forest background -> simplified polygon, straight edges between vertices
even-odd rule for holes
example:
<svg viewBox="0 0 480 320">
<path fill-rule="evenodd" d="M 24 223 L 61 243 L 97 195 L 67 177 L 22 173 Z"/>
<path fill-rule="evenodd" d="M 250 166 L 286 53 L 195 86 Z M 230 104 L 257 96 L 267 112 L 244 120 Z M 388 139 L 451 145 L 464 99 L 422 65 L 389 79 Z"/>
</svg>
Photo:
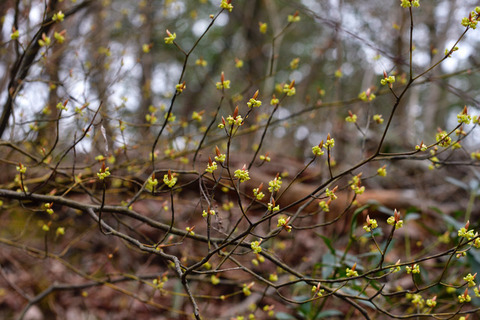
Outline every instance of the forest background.
<svg viewBox="0 0 480 320">
<path fill-rule="evenodd" d="M 225 0 L 101 0 L 5 0 L 0 3 L 0 207 L 0 317 L 7 319 L 372 319 L 420 317 L 476 319 L 480 303 L 475 277 L 480 268 L 477 198 L 480 190 L 478 120 L 479 111 L 478 8 L 475 1 L 403 1 Z"/>
</svg>

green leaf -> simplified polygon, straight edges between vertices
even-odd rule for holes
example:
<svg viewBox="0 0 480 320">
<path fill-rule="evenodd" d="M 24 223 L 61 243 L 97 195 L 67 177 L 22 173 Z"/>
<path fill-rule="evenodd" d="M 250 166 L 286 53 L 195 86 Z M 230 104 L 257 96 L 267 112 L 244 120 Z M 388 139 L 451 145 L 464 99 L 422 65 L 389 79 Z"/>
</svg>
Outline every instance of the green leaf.
<svg viewBox="0 0 480 320">
<path fill-rule="evenodd" d="M 450 177 L 446 177 L 445 180 L 450 183 L 466 191 L 468 191 L 470 190 L 469 186 L 465 183 L 457 179 Z"/>
<path fill-rule="evenodd" d="M 359 291 L 363 290 L 363 287 L 359 287 L 359 289 L 358 291 L 348 287 L 344 287 L 342 290 L 349 294 L 353 296 L 356 296 L 368 299 L 369 297 L 365 294 L 363 293 L 359 294 Z M 357 302 L 361 304 L 363 304 L 373 309 L 375 309 L 375 307 L 370 301 L 364 300 L 358 300 Z"/>
<path fill-rule="evenodd" d="M 321 312 L 314 318 L 317 319 L 322 319 L 330 317 L 343 316 L 343 314 L 341 311 L 337 310 L 330 309 Z"/>
<path fill-rule="evenodd" d="M 444 214 L 441 214 L 444 221 L 450 226 L 451 226 L 456 230 L 458 230 L 464 227 L 464 223 L 458 221 L 448 215 Z"/>
<path fill-rule="evenodd" d="M 298 314 L 302 315 L 305 319 L 309 315 L 312 310 L 312 304 L 311 302 L 307 302 L 300 305 L 297 310 Z"/>
<path fill-rule="evenodd" d="M 413 213 L 408 213 L 405 217 L 405 221 L 413 220 L 417 220 L 421 218 L 421 215 L 419 213 L 411 212 Z"/>
<path fill-rule="evenodd" d="M 355 263 L 357 263 L 357 267 L 361 268 L 360 263 L 360 259 L 359 261 L 358 255 L 355 255 L 347 253 L 345 255 L 344 263 L 346 263 L 348 265 L 352 265 Z M 343 254 L 339 252 L 337 252 L 337 257 L 342 258 L 343 256 Z M 360 268 L 359 270 L 361 270 Z"/>
<path fill-rule="evenodd" d="M 434 206 L 430 206 L 429 209 L 435 211 L 436 213 L 443 214 L 443 211 L 439 208 Z"/>
<path fill-rule="evenodd" d="M 331 254 L 334 255 L 336 254 L 336 250 L 335 249 L 332 245 L 332 240 L 327 237 L 324 236 L 317 233 L 316 235 L 320 237 L 324 241 L 325 245 L 329 248 Z"/>
<path fill-rule="evenodd" d="M 360 207 L 355 210 L 352 216 L 352 220 L 350 232 L 350 237 L 352 237 L 357 226 L 357 216 L 364 210 L 370 207 L 370 204 L 366 204 L 366 205 Z"/>
<path fill-rule="evenodd" d="M 335 255 L 334 255 L 330 253 L 327 253 L 322 256 L 322 266 L 323 264 L 322 273 L 322 278 L 328 278 L 333 272 L 335 267 L 336 267 L 340 266 L 337 264 Z"/>
<path fill-rule="evenodd" d="M 378 211 L 385 214 L 389 215 L 393 215 L 393 210 L 383 205 L 379 205 L 377 209 L 377 211 Z"/>
<path fill-rule="evenodd" d="M 373 230 L 372 231 L 373 235 L 376 237 L 382 237 L 383 235 L 383 231 L 381 227 L 378 227 Z"/>
<path fill-rule="evenodd" d="M 291 315 L 284 312 L 276 312 L 275 315 L 276 319 L 279 320 L 296 320 L 297 318 Z"/>
<path fill-rule="evenodd" d="M 469 189 L 471 192 L 475 192 L 475 194 L 478 194 L 479 188 L 479 181 L 475 179 L 471 179 L 468 184 L 469 188 Z"/>
</svg>

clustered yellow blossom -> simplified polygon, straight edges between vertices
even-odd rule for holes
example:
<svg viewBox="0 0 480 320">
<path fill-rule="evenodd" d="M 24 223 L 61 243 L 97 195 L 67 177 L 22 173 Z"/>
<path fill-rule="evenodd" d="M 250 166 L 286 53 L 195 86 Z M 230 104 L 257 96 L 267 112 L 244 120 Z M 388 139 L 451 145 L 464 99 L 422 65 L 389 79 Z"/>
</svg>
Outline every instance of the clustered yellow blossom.
<svg viewBox="0 0 480 320">
<path fill-rule="evenodd" d="M 232 0 L 222 0 L 220 6 L 223 9 L 225 9 L 229 11 L 230 13 L 233 9 L 233 5 L 231 4 Z"/>
<path fill-rule="evenodd" d="M 246 182 L 244 181 L 250 180 L 249 173 L 247 169 L 245 164 L 242 169 L 238 169 L 234 172 L 234 176 L 241 182 Z"/>
<path fill-rule="evenodd" d="M 351 267 L 353 268 L 348 268 L 347 266 L 346 271 L 346 276 L 349 277 L 355 277 L 359 275 L 357 271 L 355 270 L 357 265 L 355 262 L 353 266 Z"/>
<path fill-rule="evenodd" d="M 401 0 L 401 7 L 406 8 L 413 7 L 419 7 L 420 5 L 419 0 Z"/>
<path fill-rule="evenodd" d="M 172 188 L 176 183 L 178 179 L 175 175 L 176 174 L 172 174 L 170 170 L 168 170 L 168 173 L 164 175 L 163 181 L 168 187 Z"/>
<path fill-rule="evenodd" d="M 395 208 L 394 213 L 394 215 L 389 217 L 387 220 L 387 223 L 390 225 L 395 226 L 395 229 L 398 229 L 403 227 L 403 220 L 400 220 L 400 214 Z"/>
<path fill-rule="evenodd" d="M 168 36 L 164 38 L 165 43 L 167 44 L 171 44 L 175 41 L 176 37 L 176 33 L 173 33 L 173 34 L 167 29 L 166 31 L 167 35 Z"/>
<path fill-rule="evenodd" d="M 376 219 L 371 219 L 368 214 L 366 218 L 366 222 L 363 227 L 363 228 L 366 232 L 370 232 L 374 229 L 378 227 L 378 223 L 377 223 Z"/>
</svg>

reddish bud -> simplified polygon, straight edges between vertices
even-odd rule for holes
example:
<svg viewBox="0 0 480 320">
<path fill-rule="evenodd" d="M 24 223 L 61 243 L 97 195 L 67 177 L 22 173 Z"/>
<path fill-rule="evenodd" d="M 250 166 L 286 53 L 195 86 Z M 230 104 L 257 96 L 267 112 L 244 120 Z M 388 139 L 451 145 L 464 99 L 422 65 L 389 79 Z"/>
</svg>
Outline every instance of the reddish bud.
<svg viewBox="0 0 480 320">
<path fill-rule="evenodd" d="M 400 214 L 395 208 L 394 213 L 395 222 L 398 222 L 400 219 Z"/>
<path fill-rule="evenodd" d="M 258 192 L 260 192 L 261 191 L 263 187 L 263 183 L 261 183 L 258 188 Z"/>
</svg>

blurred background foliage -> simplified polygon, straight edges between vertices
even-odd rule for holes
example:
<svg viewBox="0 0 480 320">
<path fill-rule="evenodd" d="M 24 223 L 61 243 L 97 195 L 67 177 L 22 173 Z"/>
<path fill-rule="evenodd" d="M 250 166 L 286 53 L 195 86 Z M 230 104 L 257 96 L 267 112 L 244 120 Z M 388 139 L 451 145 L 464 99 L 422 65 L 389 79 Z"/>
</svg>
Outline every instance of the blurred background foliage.
<svg viewBox="0 0 480 320">
<path fill-rule="evenodd" d="M 349 168 L 375 152 L 385 127 L 372 120 L 373 115 L 380 114 L 387 120 L 395 100 L 390 91 L 379 84 L 384 72 L 397 77 L 393 89 L 398 94 L 402 90 L 409 73 L 409 12 L 400 7 L 400 1 L 306 0 L 233 0 L 234 10 L 218 15 L 220 0 L 76 0 L 2 0 L 0 4 L 0 105 L 5 116 L 12 74 L 39 29 L 47 5 L 67 13 L 78 6 L 82 8 L 51 27 L 52 46 L 42 47 L 31 63 L 13 102 L 13 112 L 8 115 L 8 126 L 1 136 L 3 148 L 12 143 L 32 155 L 40 160 L 47 150 L 54 149 L 48 160 L 54 163 L 90 123 L 101 102 L 102 106 L 88 137 L 81 142 L 68 160 L 87 177 L 93 175 L 100 163 L 94 159 L 100 154 L 106 157 L 114 175 L 108 199 L 116 203 L 127 199 L 134 183 L 125 183 L 127 172 L 142 182 L 146 181 L 153 142 L 159 133 L 172 102 L 172 115 L 154 151 L 162 162 L 162 168 L 204 168 L 216 145 L 225 150 L 225 132 L 217 128 L 222 116 L 228 117 L 238 104 L 242 116 L 248 111 L 246 103 L 258 89 L 262 106 L 251 113 L 231 145 L 236 168 L 249 162 L 260 141 L 264 127 L 274 107 L 269 104 L 272 95 L 283 96 L 277 88 L 295 81 L 296 95 L 285 99 L 276 110 L 259 154 L 270 153 L 272 169 L 253 168 L 268 171 L 269 179 L 284 170 L 296 174 L 312 156 L 311 149 L 329 134 L 336 140 L 333 156 L 340 171 Z M 419 142 L 434 143 L 437 129 L 452 130 L 457 124 L 456 116 L 466 104 L 470 115 L 479 115 L 477 98 L 479 94 L 478 30 L 470 30 L 450 58 L 415 82 L 402 100 L 388 132 L 382 152 L 411 152 Z M 451 162 L 433 172 L 426 170 L 432 163 L 423 155 L 415 159 L 424 161 L 398 161 L 390 167 L 386 179 L 369 179 L 367 189 L 407 188 L 414 192 L 401 197 L 397 191 L 394 196 L 408 211 L 411 220 L 418 220 L 422 205 L 455 204 L 437 209 L 446 220 L 444 229 L 432 230 L 433 218 L 418 224 L 430 228 L 433 246 L 444 246 L 436 239 L 446 230 L 453 234 L 462 224 L 442 213 L 456 211 L 454 218 L 463 220 L 463 209 L 472 214 L 480 180 L 469 154 L 479 149 L 478 128 L 474 129 L 462 142 L 463 150 L 457 153 L 445 152 L 438 157 Z M 465 29 L 460 23 L 478 3 L 470 0 L 422 1 L 420 9 L 414 9 L 413 54 L 413 75 L 420 74 L 445 55 Z M 97 224 L 79 224 L 76 210 L 62 209 L 69 226 L 86 232 L 80 235 L 68 234 L 67 242 L 84 250 L 113 246 L 123 248 L 121 241 L 106 243 L 98 236 Z M 86 265 L 89 272 L 119 270 L 158 270 L 137 256 L 125 254 L 105 270 L 97 262 L 110 261 L 100 252 L 97 257 L 73 255 L 75 262 Z M 315 257 L 320 261 L 314 268 L 323 269 L 335 259 L 335 245 L 346 243 L 345 228 L 341 226 L 324 235 L 328 249 L 318 250 Z M 4 189 L 11 189 L 19 156 L 13 148 L 3 154 L 0 181 Z M 197 193 L 191 197 L 176 197 L 181 217 L 176 222 L 184 228 L 202 201 Z M 23 208 L 14 206 L 4 223 L 13 229 L 2 231 L 13 236 L 30 218 L 19 213 Z M 205 254 L 195 241 L 185 238 L 185 244 L 171 250 L 188 261 Z M 295 250 L 294 258 L 288 251 L 297 243 L 287 237 L 271 245 L 288 249 L 279 254 L 291 265 L 303 259 L 303 250 Z M 137 207 L 156 218 L 160 202 L 167 213 L 169 197 L 159 197 L 156 202 L 143 201 Z M 315 163 L 305 182 L 319 184 L 328 174 L 323 160 Z M 70 192 L 70 180 L 58 178 L 46 192 Z M 424 239 L 423 228 L 405 235 L 418 252 Z M 226 100 L 216 86 L 223 71 L 232 88 L 225 91 Z M 365 177 L 374 176 L 383 163 L 375 162 L 362 168 Z M 305 252 L 316 252 L 319 240 L 305 237 Z M 373 101 L 361 101 L 359 94 L 368 90 L 377 96 Z M 166 30 L 177 35 L 176 45 L 165 44 Z M 181 285 L 177 282 L 166 299 L 177 300 Z M 192 163 L 192 157 L 208 129 L 197 163 Z M 186 89 L 173 100 L 180 77 L 186 82 Z M 320 312 L 309 303 L 298 309 L 298 313 Z M 344 121 L 350 111 L 358 116 L 357 125 Z M 217 297 L 224 291 L 209 286 L 204 292 Z M 235 273 L 225 279 L 234 287 L 241 282 Z M 93 182 L 87 192 L 93 199 L 99 188 Z M 42 234 L 35 224 L 22 233 Z M 62 44 L 52 34 L 64 31 L 65 40 Z M 231 224 L 232 211 L 227 206 L 225 222 Z M 288 23 L 288 15 L 298 15 L 300 22 Z M 155 238 L 157 232 L 141 230 L 142 234 Z M 164 303 L 181 309 L 183 301 Z M 218 207 L 230 198 L 218 196 Z M 308 272 L 312 266 L 308 260 L 301 261 Z M 15 30 L 19 31 L 18 41 L 10 40 Z M 30 239 L 32 245 L 43 239 L 38 236 Z M 290 203 L 299 199 L 291 190 Z M 66 102 L 66 110 L 61 111 L 57 106 Z M 204 35 L 213 17 L 216 22 Z M 259 27 L 266 22 L 265 34 Z M 470 257 L 472 266 L 479 262 Z M 198 42 L 194 51 L 184 56 Z M 379 206 L 384 213 L 391 209 Z"/>
<path fill-rule="evenodd" d="M 277 85 L 296 80 L 297 94 L 283 103 L 274 116 L 275 128 L 267 133 L 270 150 L 282 150 L 288 145 L 289 155 L 302 158 L 309 153 L 309 149 L 329 133 L 341 142 L 335 156 L 347 165 L 359 159 L 375 146 L 382 128 L 371 123 L 372 114 L 388 114 L 392 106 L 392 96 L 378 85 L 384 71 L 397 76 L 397 87 L 401 87 L 408 71 L 409 25 L 408 10 L 382 1 L 365 1 L 360 4 L 354 1 L 269 1 L 234 1 L 235 11 L 223 12 L 189 57 L 185 74 L 187 88 L 175 102 L 173 112 L 175 119 L 160 146 L 162 155 L 167 149 L 177 152 L 194 149 L 219 102 L 220 95 L 215 86 L 223 70 L 233 86 L 228 92 L 228 103 L 222 106 L 220 115 L 229 115 L 237 104 L 242 106 L 258 88 L 264 105 L 248 125 L 264 124 L 269 108 L 268 103 Z M 62 138 L 66 144 L 72 142 L 68 138 L 83 127 L 100 101 L 106 103 L 100 112 L 109 137 L 110 151 L 123 146 L 148 158 L 141 147 L 157 134 L 181 73 L 184 56 L 176 47 L 164 44 L 167 29 L 177 34 L 177 43 L 187 52 L 210 23 L 210 15 L 218 11 L 218 1 L 197 0 L 193 1 L 137 1 L 105 0 L 91 2 L 87 8 L 56 26 L 55 31 L 66 30 L 66 41 L 41 50 L 42 54 L 35 62 L 15 103 L 12 131 L 4 133 L 3 138 L 11 136 L 14 140 L 33 139 L 40 146 L 47 147 L 52 141 L 52 123 L 58 113 L 57 103 L 69 99 L 69 111 L 62 114 Z M 478 37 L 474 31 L 467 34 L 452 57 L 419 81 L 404 100 L 385 144 L 389 152 L 410 149 L 421 141 L 433 142 L 437 127 L 450 129 L 456 120 L 453 116 L 466 104 L 474 115 L 477 111 L 478 80 L 477 57 Z M 443 56 L 446 48 L 452 45 L 462 32 L 461 18 L 468 15 L 475 1 L 425 1 L 414 14 L 414 72 L 418 74 Z M 9 68 L 36 31 L 45 3 L 41 1 L 3 1 L 0 7 L 2 19 L 2 41 L 0 68 L 4 70 L 0 84 L 1 92 L 0 101 L 6 101 Z M 254 131 L 237 147 L 250 153 L 262 131 Z M 104 153 L 102 144 L 94 134 L 92 143 L 83 143 L 84 152 Z M 352 125 L 341 121 L 350 110 L 358 115 L 362 134 Z M 370 88 L 378 98 L 368 103 L 358 100 L 358 94 Z M 14 22 L 20 32 L 19 44 L 8 42 Z M 297 11 L 302 20 L 291 25 L 283 32 L 288 17 Z M 193 111 L 205 113 L 201 122 L 192 120 Z M 75 3 L 60 1 L 57 7 L 66 9 Z M 121 138 L 119 120 L 126 126 L 125 135 Z M 266 34 L 260 32 L 259 23 L 267 23 Z M 219 136 L 214 129 L 209 135 L 209 141 Z M 86 106 L 84 116 L 74 110 Z M 197 58 L 205 62 L 205 66 L 196 64 Z"/>
</svg>

